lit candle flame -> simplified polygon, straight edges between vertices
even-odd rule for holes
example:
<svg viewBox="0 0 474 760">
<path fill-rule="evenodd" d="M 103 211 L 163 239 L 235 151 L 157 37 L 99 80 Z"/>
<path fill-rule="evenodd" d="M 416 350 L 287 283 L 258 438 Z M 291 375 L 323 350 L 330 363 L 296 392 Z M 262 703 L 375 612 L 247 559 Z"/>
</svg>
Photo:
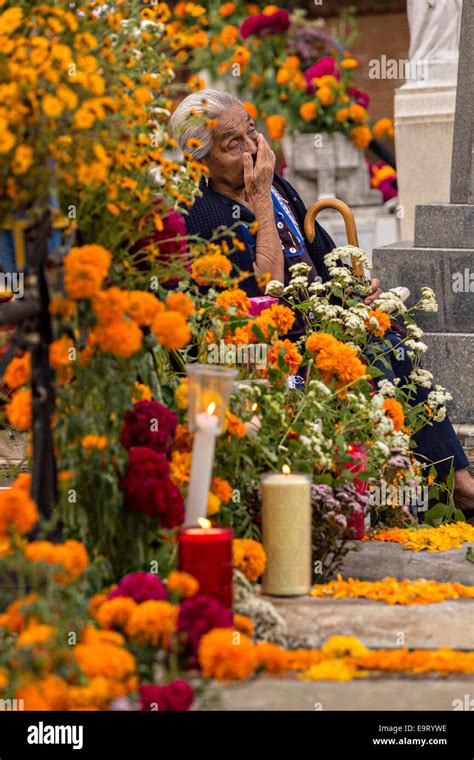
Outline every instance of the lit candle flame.
<svg viewBox="0 0 474 760">
<path fill-rule="evenodd" d="M 282 468 L 282 473 L 285 475 L 289 475 L 291 472 L 291 468 L 286 464 L 284 464 Z"/>
<path fill-rule="evenodd" d="M 210 529 L 212 525 L 211 521 L 205 518 L 198 517 L 197 520 L 201 528 L 206 529 Z"/>
<path fill-rule="evenodd" d="M 213 402 L 210 402 L 206 410 L 206 414 L 211 417 L 214 413 L 216 408 L 216 403 L 212 401 Z"/>
<path fill-rule="evenodd" d="M 258 409 L 258 404 L 259 403 L 255 402 L 252 404 L 251 411 L 254 412 Z"/>
</svg>

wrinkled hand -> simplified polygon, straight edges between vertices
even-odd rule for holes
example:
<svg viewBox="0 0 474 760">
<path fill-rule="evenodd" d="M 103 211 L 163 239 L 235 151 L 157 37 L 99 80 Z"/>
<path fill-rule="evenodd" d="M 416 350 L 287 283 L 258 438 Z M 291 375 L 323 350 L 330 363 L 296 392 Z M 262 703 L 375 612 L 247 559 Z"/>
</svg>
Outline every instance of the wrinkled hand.
<svg viewBox="0 0 474 760">
<path fill-rule="evenodd" d="M 271 198 L 271 188 L 273 180 L 276 157 L 263 135 L 260 132 L 257 137 L 258 144 L 256 161 L 254 166 L 251 154 L 247 152 L 243 153 L 244 182 L 245 182 L 246 193 L 253 203 L 258 205 L 260 201 L 268 202 Z"/>
<path fill-rule="evenodd" d="M 377 278 L 373 278 L 375 279 L 371 279 L 371 290 L 368 296 L 365 298 L 364 303 L 367 305 L 372 305 L 375 300 L 381 296 L 382 292 L 379 286 L 380 282 Z"/>
</svg>

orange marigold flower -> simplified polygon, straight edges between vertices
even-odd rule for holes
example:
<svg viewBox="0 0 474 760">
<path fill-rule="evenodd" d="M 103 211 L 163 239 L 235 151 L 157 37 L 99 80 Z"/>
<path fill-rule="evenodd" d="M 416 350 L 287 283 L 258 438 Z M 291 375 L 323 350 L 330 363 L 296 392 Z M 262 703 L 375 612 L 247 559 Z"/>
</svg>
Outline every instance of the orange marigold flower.
<svg viewBox="0 0 474 760">
<path fill-rule="evenodd" d="M 136 400 L 153 400 L 153 392 L 151 388 L 147 385 L 136 381 L 132 389 L 132 398 Z"/>
<path fill-rule="evenodd" d="M 16 532 L 22 535 L 29 533 L 38 521 L 39 515 L 35 502 L 31 499 L 27 490 L 14 485 L 11 489 L 0 492 L 0 536 L 7 536 L 9 528 L 13 528 Z"/>
<path fill-rule="evenodd" d="M 188 404 L 188 399 L 189 389 L 188 378 L 184 378 L 175 390 L 175 399 L 178 409 L 183 410 L 187 408 Z"/>
<path fill-rule="evenodd" d="M 9 678 L 8 672 L 5 668 L 1 667 L 0 668 L 0 692 L 3 692 L 6 688 L 8 684 Z"/>
<path fill-rule="evenodd" d="M 111 599 L 108 599 L 101 604 L 97 611 L 96 617 L 101 627 L 105 629 L 124 628 L 128 622 L 130 616 L 137 605 L 134 599 L 130 597 L 116 597 Z"/>
<path fill-rule="evenodd" d="M 226 48 L 236 43 L 240 36 L 238 27 L 231 25 L 226 25 L 222 30 L 220 34 L 221 41 Z"/>
<path fill-rule="evenodd" d="M 30 429 L 32 424 L 32 394 L 31 389 L 23 389 L 17 391 L 12 397 L 6 408 L 7 419 L 12 426 L 18 430 L 22 431 L 26 431 Z"/>
<path fill-rule="evenodd" d="M 246 430 L 245 423 L 236 416 L 236 415 L 227 410 L 225 427 L 225 431 L 234 436 L 238 438 L 243 438 L 246 434 Z"/>
<path fill-rule="evenodd" d="M 276 675 L 284 673 L 288 670 L 286 651 L 276 644 L 269 642 L 258 642 L 256 646 L 257 657 L 259 665 L 267 672 Z"/>
<path fill-rule="evenodd" d="M 55 630 L 51 625 L 30 623 L 19 635 L 15 642 L 16 648 L 29 647 L 39 644 L 44 644 L 48 642 L 52 636 Z"/>
<path fill-rule="evenodd" d="M 250 301 L 244 290 L 237 288 L 235 289 L 231 289 L 225 290 L 219 293 L 216 299 L 216 305 L 226 310 L 229 308 L 233 308 L 240 312 L 248 313 L 250 306 Z"/>
<path fill-rule="evenodd" d="M 402 404 L 395 399 L 391 398 L 385 398 L 382 407 L 387 415 L 387 416 L 391 418 L 396 431 L 400 431 L 404 423 L 405 417 Z"/>
<path fill-rule="evenodd" d="M 141 645 L 150 644 L 155 647 L 162 645 L 166 646 L 169 640 L 169 637 L 176 629 L 179 607 L 166 601 L 149 600 L 137 605 L 132 612 L 126 627 L 127 634 Z"/>
<path fill-rule="evenodd" d="M 340 67 L 346 70 L 352 70 L 356 68 L 358 68 L 359 64 L 357 60 L 351 57 L 347 57 L 340 61 L 340 64 L 339 62 Z"/>
<path fill-rule="evenodd" d="M 156 315 L 164 311 L 164 306 L 154 294 L 144 291 L 128 291 L 126 303 L 126 312 L 131 319 L 135 321 L 138 325 L 150 326 Z"/>
<path fill-rule="evenodd" d="M 219 513 L 221 505 L 221 501 L 216 494 L 210 492 L 209 494 L 208 492 L 207 507 L 206 513 L 208 517 L 210 517 Z"/>
<path fill-rule="evenodd" d="M 283 350 L 283 360 L 287 366 L 289 374 L 295 374 L 300 366 L 302 361 L 302 357 L 297 350 L 292 341 L 286 339 L 282 341 L 276 341 L 267 353 L 268 360 L 272 366 L 277 367 L 278 365 L 280 355 L 280 351 Z"/>
<path fill-rule="evenodd" d="M 55 711 L 60 710 L 66 710 L 68 705 L 68 683 L 57 675 L 51 674 L 42 679 L 38 679 L 19 687 L 15 692 L 14 697 L 23 701 L 25 710 L 31 711 L 40 710 L 51 710 Z"/>
<path fill-rule="evenodd" d="M 229 276 L 232 269 L 232 265 L 229 259 L 225 256 L 219 253 L 203 255 L 194 260 L 191 269 L 191 274 L 196 283 L 203 286 L 224 286 L 224 278 Z"/>
<path fill-rule="evenodd" d="M 199 582 L 190 574 L 186 572 L 177 571 L 173 571 L 168 575 L 167 584 L 168 590 L 181 596 L 181 597 L 188 598 L 196 595 L 199 589 Z"/>
<path fill-rule="evenodd" d="M 245 100 L 241 102 L 247 113 L 253 120 L 257 119 L 258 114 L 258 110 L 256 106 L 252 103 L 249 101 Z"/>
<path fill-rule="evenodd" d="M 390 327 L 391 323 L 390 318 L 387 314 L 379 309 L 370 310 L 365 325 L 369 331 L 373 333 L 376 337 L 382 337 L 385 333 Z M 375 326 L 370 320 L 375 319 L 377 324 Z"/>
<path fill-rule="evenodd" d="M 283 335 L 287 334 L 292 327 L 295 321 L 295 315 L 293 311 L 287 307 L 279 304 L 274 304 L 269 308 L 264 310 L 260 315 L 260 323 L 267 323 L 277 328 L 279 334 Z"/>
<path fill-rule="evenodd" d="M 103 449 L 107 446 L 108 440 L 106 436 L 99 436 L 92 434 L 88 434 L 82 438 L 81 443 L 82 447 L 86 450 L 92 448 Z"/>
<path fill-rule="evenodd" d="M 349 109 L 347 108 L 341 108 L 336 114 L 336 122 L 341 123 L 347 120 L 349 116 Z"/>
<path fill-rule="evenodd" d="M 318 111 L 316 102 L 312 101 L 307 101 L 309 102 L 303 103 L 300 107 L 299 112 L 304 121 L 309 121 L 313 119 L 317 116 Z"/>
<path fill-rule="evenodd" d="M 372 134 L 370 128 L 366 125 L 360 125 L 353 128 L 350 133 L 350 138 L 353 144 L 360 149 L 364 149 L 368 147 L 372 139 Z"/>
<path fill-rule="evenodd" d="M 258 664 L 255 645 L 247 635 L 236 632 L 228 628 L 216 628 L 201 636 L 198 651 L 198 658 L 204 677 L 217 679 L 219 681 L 245 680 L 254 672 Z"/>
<path fill-rule="evenodd" d="M 5 371 L 3 379 L 4 383 L 11 389 L 15 389 L 27 383 L 30 378 L 31 372 L 31 354 L 28 352 L 21 357 L 13 357 Z"/>
<path fill-rule="evenodd" d="M 53 565 L 62 565 L 64 570 L 54 574 L 54 579 L 60 583 L 67 583 L 71 582 L 80 576 L 84 571 L 88 565 L 88 557 L 87 552 L 83 544 L 74 540 L 69 540 L 62 544 L 54 544 L 48 541 L 37 541 L 29 543 L 24 549 L 24 554 L 27 559 L 32 562 L 43 562 Z"/>
<path fill-rule="evenodd" d="M 379 139 L 384 137 L 388 137 L 392 138 L 394 135 L 394 128 L 392 119 L 388 118 L 380 118 L 373 127 L 373 133 L 375 137 Z"/>
<path fill-rule="evenodd" d="M 228 481 L 217 476 L 212 478 L 211 485 L 211 489 L 213 493 L 217 495 L 220 500 L 223 504 L 227 504 L 231 499 L 233 494 L 233 490 L 231 486 Z"/>
<path fill-rule="evenodd" d="M 226 18 L 233 14 L 236 10 L 236 5 L 232 2 L 227 2 L 220 6 L 219 11 L 220 15 L 225 18 Z"/>
<path fill-rule="evenodd" d="M 352 120 L 357 123 L 362 123 L 368 120 L 368 115 L 366 109 L 361 105 L 357 103 L 351 103 L 349 107 L 349 116 Z"/>
<path fill-rule="evenodd" d="M 185 293 L 171 293 L 166 300 L 166 305 L 168 309 L 180 313 L 186 320 L 195 311 L 193 302 L 189 296 Z"/>
<path fill-rule="evenodd" d="M 337 388 L 341 388 L 361 378 L 365 373 L 366 367 L 357 356 L 356 350 L 351 346 L 340 341 L 330 334 L 322 333 L 312 333 L 306 341 L 306 347 L 309 353 L 315 356 L 315 363 L 321 373 L 324 382 L 329 383 L 335 379 Z"/>
<path fill-rule="evenodd" d="M 64 281 L 66 290 L 70 298 L 75 300 L 90 297 L 98 292 L 109 270 L 112 258 L 108 250 L 99 245 L 91 244 L 83 246 L 71 248 L 64 262 Z"/>
<path fill-rule="evenodd" d="M 328 106 L 332 105 L 335 101 L 336 97 L 332 88 L 326 85 L 317 88 L 315 94 L 321 102 L 323 106 Z"/>
<path fill-rule="evenodd" d="M 265 121 L 269 136 L 271 140 L 281 140 L 283 137 L 285 132 L 286 120 L 282 115 L 275 114 L 267 117 Z"/>
<path fill-rule="evenodd" d="M 6 628 L 10 631 L 18 633 L 22 630 L 25 623 L 25 616 L 28 606 L 38 601 L 38 596 L 35 592 L 25 597 L 18 598 L 7 607 L 4 613 L 0 614 L 0 628 Z"/>
<path fill-rule="evenodd" d="M 170 350 L 183 348 L 191 341 L 191 333 L 184 317 L 179 311 L 168 311 L 158 314 L 154 319 L 151 326 L 151 330 L 162 346 Z"/>
<path fill-rule="evenodd" d="M 173 483 L 178 486 L 189 481 L 190 476 L 192 455 L 191 451 L 183 451 L 173 450 L 170 465 L 170 477 Z"/>
<path fill-rule="evenodd" d="M 76 360 L 76 351 L 73 340 L 65 335 L 50 344 L 49 351 L 49 357 L 51 365 L 56 371 L 59 381 L 68 381 L 73 375 L 73 370 L 70 364 Z"/>
<path fill-rule="evenodd" d="M 88 608 L 89 613 L 91 617 L 96 618 L 101 605 L 105 603 L 108 599 L 108 594 L 110 590 L 106 592 L 100 592 L 92 596 L 89 601 Z"/>
<path fill-rule="evenodd" d="M 239 614 L 234 614 L 234 621 L 235 629 L 239 632 L 248 636 L 252 636 L 254 628 L 254 624 L 252 620 L 247 616 Z"/>
<path fill-rule="evenodd" d="M 252 539 L 234 539 L 232 544 L 233 552 L 233 567 L 239 570 L 244 574 L 246 578 L 252 582 L 256 581 L 264 572 L 266 565 L 266 554 L 263 545 L 259 542 Z"/>
<path fill-rule="evenodd" d="M 127 319 L 118 319 L 107 324 L 99 324 L 94 331 L 94 340 L 102 351 L 111 353 L 120 358 L 129 358 L 139 350 L 141 346 L 143 335 L 139 327 L 134 321 Z"/>
<path fill-rule="evenodd" d="M 119 681 L 129 677 L 134 674 L 136 666 L 135 659 L 132 654 L 121 646 L 101 640 L 90 643 L 81 643 L 74 647 L 73 656 L 81 670 L 90 678 L 100 675 Z"/>
<path fill-rule="evenodd" d="M 92 308 L 99 322 L 105 325 L 110 322 L 115 320 L 122 319 L 127 308 L 129 295 L 128 292 L 117 287 L 111 287 L 106 290 L 98 292 L 92 299 Z"/>
</svg>

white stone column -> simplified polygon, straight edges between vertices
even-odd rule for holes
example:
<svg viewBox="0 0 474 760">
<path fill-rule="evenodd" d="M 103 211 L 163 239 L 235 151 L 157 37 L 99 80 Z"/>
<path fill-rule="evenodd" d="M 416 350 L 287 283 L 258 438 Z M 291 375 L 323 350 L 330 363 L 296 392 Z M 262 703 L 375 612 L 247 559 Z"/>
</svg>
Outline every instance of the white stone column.
<svg viewBox="0 0 474 760">
<path fill-rule="evenodd" d="M 395 141 L 400 205 L 401 209 L 401 236 L 403 240 L 412 240 L 414 236 L 414 217 L 416 205 L 432 202 L 449 202 L 453 134 L 456 97 L 457 67 L 461 6 L 461 0 L 408 0 L 408 18 L 410 26 L 410 60 L 413 64 L 406 69 L 417 78 L 410 79 L 395 92 Z"/>
</svg>

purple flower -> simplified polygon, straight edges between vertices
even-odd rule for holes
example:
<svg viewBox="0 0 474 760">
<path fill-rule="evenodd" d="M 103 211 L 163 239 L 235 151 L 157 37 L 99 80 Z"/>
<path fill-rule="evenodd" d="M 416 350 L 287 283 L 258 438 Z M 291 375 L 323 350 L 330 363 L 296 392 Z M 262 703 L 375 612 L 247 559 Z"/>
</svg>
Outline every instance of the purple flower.
<svg viewBox="0 0 474 760">
<path fill-rule="evenodd" d="M 348 87 L 348 95 L 354 99 L 356 103 L 360 104 L 362 106 L 366 109 L 369 107 L 370 102 L 370 98 L 369 94 L 355 87 Z"/>
</svg>

